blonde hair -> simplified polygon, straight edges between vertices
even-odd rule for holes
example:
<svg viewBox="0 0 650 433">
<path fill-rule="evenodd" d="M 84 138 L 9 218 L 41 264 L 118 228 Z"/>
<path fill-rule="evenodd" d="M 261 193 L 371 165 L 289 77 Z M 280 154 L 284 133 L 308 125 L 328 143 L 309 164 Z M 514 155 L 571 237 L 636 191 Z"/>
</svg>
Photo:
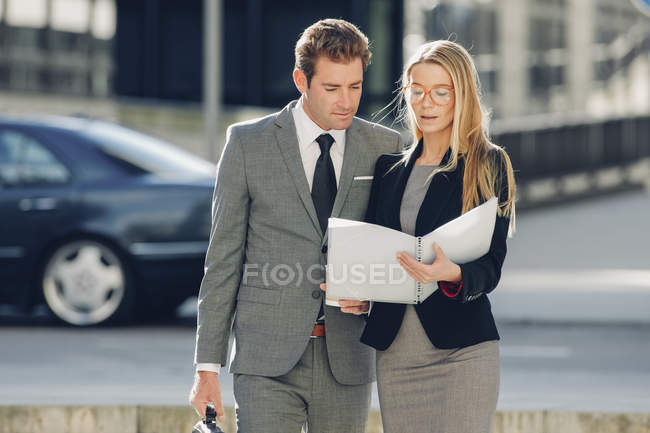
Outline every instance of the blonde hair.
<svg viewBox="0 0 650 433">
<path fill-rule="evenodd" d="M 455 99 L 454 116 L 450 141 L 451 155 L 446 164 L 435 170 L 431 177 L 437 173 L 451 171 L 457 168 L 459 158 L 463 158 L 465 162 L 463 177 L 462 214 L 481 204 L 480 198 L 487 199 L 493 196 L 501 197 L 497 215 L 510 217 L 509 235 L 515 231 L 515 184 L 513 170 L 510 160 L 505 150 L 490 141 L 487 128 L 483 121 L 489 117 L 480 103 L 480 84 L 475 66 L 468 52 L 459 44 L 445 40 L 424 43 L 405 64 L 401 81 L 402 90 L 411 83 L 411 71 L 414 65 L 425 63 L 437 64 L 444 68 L 451 76 Z M 414 139 L 412 145 L 403 152 L 404 156 L 397 165 L 408 162 L 423 135 L 417 124 L 415 113 L 402 92 L 397 98 L 400 119 L 407 120 Z M 498 188 L 507 186 L 507 196 L 504 201 Z M 489 157 L 489 152 L 498 157 Z M 506 179 L 499 178 L 505 173 Z"/>
<path fill-rule="evenodd" d="M 349 62 L 356 58 L 361 58 L 364 72 L 370 62 L 371 54 L 368 39 L 353 23 L 340 19 L 324 19 L 313 24 L 303 31 L 295 47 L 295 68 L 304 72 L 309 85 L 314 74 L 316 61 L 321 56 L 325 56 L 334 62 Z"/>
</svg>

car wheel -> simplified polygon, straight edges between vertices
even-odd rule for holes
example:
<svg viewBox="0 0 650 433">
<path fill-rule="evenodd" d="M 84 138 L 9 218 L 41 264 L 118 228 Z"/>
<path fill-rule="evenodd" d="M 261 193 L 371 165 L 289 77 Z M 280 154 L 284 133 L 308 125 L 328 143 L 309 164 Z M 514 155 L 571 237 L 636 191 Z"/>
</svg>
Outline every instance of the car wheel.
<svg viewBox="0 0 650 433">
<path fill-rule="evenodd" d="M 58 318 L 72 325 L 85 326 L 127 318 L 133 305 L 133 295 L 127 268 L 124 262 L 112 248 L 103 243 L 90 239 L 69 241 L 54 250 L 45 262 L 42 275 L 42 289 L 47 306 Z"/>
</svg>

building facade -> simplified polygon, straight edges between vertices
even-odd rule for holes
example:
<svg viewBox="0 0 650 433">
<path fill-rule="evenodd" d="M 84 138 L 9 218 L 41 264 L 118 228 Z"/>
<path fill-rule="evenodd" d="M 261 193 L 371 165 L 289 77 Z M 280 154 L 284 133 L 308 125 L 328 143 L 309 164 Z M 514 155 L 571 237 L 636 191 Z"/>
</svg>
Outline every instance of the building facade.
<svg viewBox="0 0 650 433">
<path fill-rule="evenodd" d="M 575 112 L 606 116 L 650 111 L 650 66 L 650 18 L 644 15 L 627 0 L 406 0 L 404 51 L 406 58 L 425 40 L 452 39 L 468 48 L 476 62 L 483 88 L 485 101 L 492 108 L 494 118 L 508 118 L 546 113 L 562 113 Z"/>
<path fill-rule="evenodd" d="M 203 49 L 203 0 L 41 0 L 0 0 L 0 91 L 95 97 L 124 97 L 184 103 L 199 103 L 202 97 Z M 221 64 L 223 80 L 223 103 L 230 105 L 278 108 L 297 95 L 291 76 L 293 68 L 293 48 L 300 33 L 306 26 L 323 17 L 340 17 L 355 23 L 370 37 L 373 53 L 373 63 L 367 74 L 364 101 L 367 113 L 390 98 L 393 82 L 401 67 L 403 9 L 401 0 L 333 0 L 328 2 L 285 0 L 220 0 L 223 10 Z"/>
<path fill-rule="evenodd" d="M 301 29 L 324 16 L 344 17 L 356 23 L 370 36 L 374 57 L 366 78 L 362 111 L 371 115 L 392 99 L 403 61 L 425 40 L 452 38 L 467 47 L 477 63 L 486 103 L 493 110 L 493 118 L 502 119 L 548 113 L 585 113 L 604 117 L 650 112 L 650 19 L 625 0 L 365 0 L 323 2 L 290 0 L 223 0 L 223 98 L 226 105 L 276 108 L 296 95 L 290 76 L 293 65 L 293 45 Z M 1 93 L 101 98 L 121 96 L 137 99 L 200 104 L 202 93 L 202 0 L 0 0 L 0 89 Z"/>
<path fill-rule="evenodd" d="M 115 32 L 115 5 L 113 0 L 0 0 L 0 91 L 104 97 L 111 95 L 114 66 L 112 51 L 112 42 Z"/>
</svg>

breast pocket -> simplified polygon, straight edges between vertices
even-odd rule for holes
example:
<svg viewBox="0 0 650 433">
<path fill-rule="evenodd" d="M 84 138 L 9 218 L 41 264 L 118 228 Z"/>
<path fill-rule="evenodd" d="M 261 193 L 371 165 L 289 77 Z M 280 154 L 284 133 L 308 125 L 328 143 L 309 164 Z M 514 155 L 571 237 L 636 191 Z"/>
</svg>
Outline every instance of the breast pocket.
<svg viewBox="0 0 650 433">
<path fill-rule="evenodd" d="M 282 293 L 281 289 L 269 288 L 265 288 L 243 285 L 239 289 L 237 297 L 237 301 L 251 302 L 272 305 L 276 305 L 280 304 Z"/>
<path fill-rule="evenodd" d="M 362 219 L 366 214 L 366 210 L 368 207 L 368 200 L 370 197 L 370 189 L 372 185 L 372 176 L 367 176 L 371 179 L 363 179 L 359 180 L 355 179 L 352 183 L 346 202 L 345 211 L 341 216 L 342 218 L 357 219 Z"/>
</svg>

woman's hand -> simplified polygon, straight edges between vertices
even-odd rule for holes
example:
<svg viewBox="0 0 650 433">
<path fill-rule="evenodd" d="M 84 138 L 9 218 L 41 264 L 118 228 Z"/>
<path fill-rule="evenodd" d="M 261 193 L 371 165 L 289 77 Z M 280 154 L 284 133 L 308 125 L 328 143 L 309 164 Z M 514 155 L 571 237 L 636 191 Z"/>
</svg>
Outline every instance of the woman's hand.
<svg viewBox="0 0 650 433">
<path fill-rule="evenodd" d="M 433 246 L 436 256 L 435 260 L 432 264 L 428 265 L 417 261 L 409 254 L 403 251 L 397 253 L 397 259 L 400 264 L 409 275 L 417 281 L 423 284 L 440 281 L 459 282 L 462 278 L 461 270 L 460 266 L 450 261 L 438 245 L 434 242 Z"/>
</svg>

